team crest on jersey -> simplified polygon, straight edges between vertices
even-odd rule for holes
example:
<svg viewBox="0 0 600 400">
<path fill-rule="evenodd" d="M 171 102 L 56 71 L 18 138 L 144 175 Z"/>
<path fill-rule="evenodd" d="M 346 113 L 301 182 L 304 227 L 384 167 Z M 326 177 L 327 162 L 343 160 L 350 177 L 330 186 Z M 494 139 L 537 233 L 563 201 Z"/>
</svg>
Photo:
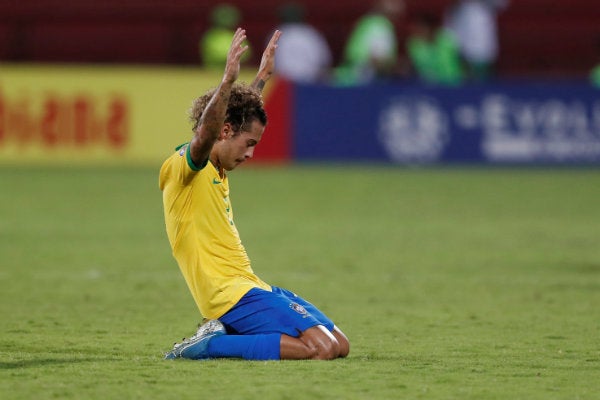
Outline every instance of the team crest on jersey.
<svg viewBox="0 0 600 400">
<path fill-rule="evenodd" d="M 297 303 L 290 303 L 290 308 L 300 314 L 304 316 L 307 316 L 307 310 L 301 305 Z"/>
</svg>

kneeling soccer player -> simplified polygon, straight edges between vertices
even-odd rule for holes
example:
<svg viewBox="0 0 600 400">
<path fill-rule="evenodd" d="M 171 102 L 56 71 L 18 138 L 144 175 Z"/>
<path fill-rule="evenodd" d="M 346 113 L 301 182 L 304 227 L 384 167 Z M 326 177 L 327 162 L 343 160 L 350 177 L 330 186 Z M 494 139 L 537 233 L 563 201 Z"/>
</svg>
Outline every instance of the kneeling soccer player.
<svg viewBox="0 0 600 400">
<path fill-rule="evenodd" d="M 164 358 L 179 358 L 200 359 L 230 357 L 258 360 L 293 359 L 332 359 L 346 356 L 349 352 L 349 341 L 328 317 L 307 301 L 287 290 L 269 285 L 255 275 L 234 223 L 226 171 L 230 171 L 251 157 L 264 131 L 267 121 L 260 92 L 273 73 L 275 52 L 280 31 L 274 33 L 263 54 L 257 77 L 250 86 L 236 83 L 240 68 L 240 57 L 248 48 L 242 44 L 246 38 L 244 29 L 238 29 L 233 37 L 222 80 L 218 87 L 196 100 L 192 109 L 193 137 L 190 142 L 179 147 L 164 163 L 160 171 L 159 186 L 162 191 L 167 234 L 176 260 L 202 315 L 209 319 L 192 337 L 176 345 Z"/>
</svg>

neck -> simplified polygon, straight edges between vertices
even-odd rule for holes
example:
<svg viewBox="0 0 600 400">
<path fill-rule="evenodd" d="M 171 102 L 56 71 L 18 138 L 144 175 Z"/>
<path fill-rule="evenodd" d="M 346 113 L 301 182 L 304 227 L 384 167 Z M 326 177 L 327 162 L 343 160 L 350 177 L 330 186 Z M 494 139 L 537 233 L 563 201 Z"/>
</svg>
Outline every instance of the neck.
<svg viewBox="0 0 600 400">
<path fill-rule="evenodd" d="M 224 170 L 221 166 L 220 162 L 217 156 L 213 154 L 211 154 L 209 158 L 210 161 L 214 166 L 217 170 L 220 177 L 223 179 L 225 174 Z"/>
</svg>

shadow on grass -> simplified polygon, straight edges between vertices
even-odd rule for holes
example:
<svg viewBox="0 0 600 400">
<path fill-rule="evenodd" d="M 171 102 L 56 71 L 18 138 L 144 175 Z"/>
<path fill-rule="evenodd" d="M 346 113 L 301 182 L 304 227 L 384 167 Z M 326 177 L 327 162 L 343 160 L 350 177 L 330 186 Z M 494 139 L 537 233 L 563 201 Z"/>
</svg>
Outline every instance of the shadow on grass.
<svg viewBox="0 0 600 400">
<path fill-rule="evenodd" d="M 89 362 L 112 361 L 112 359 L 84 358 L 42 358 L 40 359 L 21 360 L 15 361 L 0 361 L 0 370 L 5 370 L 27 368 L 32 368 L 43 367 L 62 364 L 73 364 Z"/>
</svg>

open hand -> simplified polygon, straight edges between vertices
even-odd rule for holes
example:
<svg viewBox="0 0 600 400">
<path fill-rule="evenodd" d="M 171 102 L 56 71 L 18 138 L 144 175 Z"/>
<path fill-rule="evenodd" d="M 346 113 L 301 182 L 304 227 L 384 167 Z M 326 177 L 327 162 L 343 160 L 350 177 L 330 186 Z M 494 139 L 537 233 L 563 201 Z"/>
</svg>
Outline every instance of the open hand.
<svg viewBox="0 0 600 400">
<path fill-rule="evenodd" d="M 277 29 L 273 34 L 270 40 L 263 53 L 257 76 L 261 79 L 266 82 L 270 78 L 274 71 L 275 63 L 275 51 L 277 47 L 277 43 L 282 32 Z"/>
<path fill-rule="evenodd" d="M 243 54 L 248 48 L 248 46 L 242 44 L 246 39 L 246 32 L 243 28 L 238 28 L 233 37 L 231 46 L 228 53 L 223 80 L 226 82 L 233 83 L 238 77 L 240 70 L 240 61 Z"/>
</svg>

